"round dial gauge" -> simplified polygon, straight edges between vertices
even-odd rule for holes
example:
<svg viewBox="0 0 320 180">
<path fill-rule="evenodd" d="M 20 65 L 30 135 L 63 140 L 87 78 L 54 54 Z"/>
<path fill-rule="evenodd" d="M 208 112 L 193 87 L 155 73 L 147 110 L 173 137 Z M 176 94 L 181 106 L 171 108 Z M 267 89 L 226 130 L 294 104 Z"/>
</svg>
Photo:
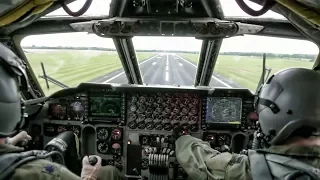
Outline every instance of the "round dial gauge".
<svg viewBox="0 0 320 180">
<path fill-rule="evenodd" d="M 135 121 L 130 121 L 128 124 L 129 128 L 132 129 L 136 129 L 137 127 L 137 125 Z"/>
<path fill-rule="evenodd" d="M 147 108 L 145 113 L 147 114 L 151 114 L 153 111 L 153 109 L 151 108 Z"/>
<path fill-rule="evenodd" d="M 73 102 L 72 102 L 69 107 L 69 115 L 71 119 L 78 120 L 83 120 L 84 115 L 85 111 L 85 109 L 82 103 L 83 102 L 77 101 Z"/>
<path fill-rule="evenodd" d="M 130 107 L 130 111 L 135 112 L 137 110 L 137 106 L 135 105 L 131 105 Z"/>
<path fill-rule="evenodd" d="M 98 139 L 102 140 L 106 140 L 108 137 L 108 130 L 105 128 L 100 128 L 97 133 L 97 135 Z"/>
<path fill-rule="evenodd" d="M 99 153 L 103 154 L 107 154 L 109 147 L 107 142 L 106 142 L 100 141 L 102 142 L 99 142 L 97 146 L 98 150 Z"/>
<path fill-rule="evenodd" d="M 155 129 L 158 130 L 162 130 L 163 126 L 161 123 L 157 123 L 156 125 L 155 123 Z"/>
<path fill-rule="evenodd" d="M 178 114 L 180 111 L 178 107 L 174 107 L 173 112 L 173 113 Z"/>
<path fill-rule="evenodd" d="M 179 128 L 180 126 L 180 124 L 178 123 L 174 123 L 173 126 L 174 131 L 175 130 Z"/>
<path fill-rule="evenodd" d="M 188 98 L 184 98 L 183 100 L 183 104 L 187 105 L 191 102 L 190 101 Z"/>
<path fill-rule="evenodd" d="M 181 112 L 184 116 L 185 115 L 189 112 L 189 109 L 185 107 L 183 108 L 182 108 Z"/>
<path fill-rule="evenodd" d="M 157 102 L 158 103 L 162 103 L 163 99 L 161 97 L 157 97 L 156 103 Z"/>
<path fill-rule="evenodd" d="M 153 97 L 149 97 L 147 100 L 148 103 L 153 103 L 154 102 L 154 98 Z"/>
<path fill-rule="evenodd" d="M 192 115 L 196 115 L 198 111 L 197 108 L 193 107 L 195 108 L 191 108 L 190 113 Z"/>
<path fill-rule="evenodd" d="M 183 116 L 180 122 L 180 124 L 184 124 L 188 123 L 189 119 L 188 116 Z"/>
<path fill-rule="evenodd" d="M 198 125 L 197 124 L 194 124 L 190 125 L 190 129 L 193 133 L 194 132 L 198 131 Z"/>
<path fill-rule="evenodd" d="M 172 127 L 171 124 L 167 123 L 165 124 L 164 125 L 164 130 L 169 131 L 173 128 Z"/>
<path fill-rule="evenodd" d="M 193 115 L 190 119 L 189 124 L 196 124 L 198 120 L 198 117 L 194 116 Z"/>
<path fill-rule="evenodd" d="M 145 118 L 146 118 L 144 114 L 140 114 L 138 117 L 138 118 L 137 122 L 141 122 L 145 120 Z"/>
<path fill-rule="evenodd" d="M 140 106 L 137 111 L 139 113 L 144 113 L 146 108 L 144 106 Z"/>
<path fill-rule="evenodd" d="M 139 97 L 139 102 L 142 103 L 146 102 L 146 97 L 142 96 Z"/>
<path fill-rule="evenodd" d="M 143 122 L 139 122 L 138 125 L 138 129 L 144 129 L 146 126 L 147 125 Z"/>
<path fill-rule="evenodd" d="M 120 130 L 118 129 L 114 129 L 111 134 L 112 139 L 117 140 L 119 140 L 122 136 L 122 134 Z"/>
<path fill-rule="evenodd" d="M 171 99 L 173 98 L 167 98 L 166 101 L 166 103 L 171 104 L 173 100 Z"/>
<path fill-rule="evenodd" d="M 155 112 L 159 113 L 163 112 L 162 111 L 161 107 L 156 107 Z"/>
<path fill-rule="evenodd" d="M 58 104 L 51 104 L 50 107 L 50 113 L 52 117 L 52 119 L 59 119 L 61 120 L 66 118 L 66 106 Z"/>
<path fill-rule="evenodd" d="M 133 103 L 137 102 L 138 98 L 136 96 L 132 96 L 131 99 L 132 104 Z"/>
<path fill-rule="evenodd" d="M 193 105 L 197 105 L 199 102 L 199 100 L 197 99 L 193 99 L 192 102 Z"/>
<path fill-rule="evenodd" d="M 137 119 L 137 115 L 133 113 L 129 114 L 129 119 L 132 120 L 136 120 Z"/>
<path fill-rule="evenodd" d="M 146 118 L 145 122 L 147 123 L 152 122 L 153 122 L 153 119 L 151 118 Z"/>
<path fill-rule="evenodd" d="M 166 107 L 164 110 L 165 113 L 168 114 L 172 111 L 171 110 L 169 107 Z"/>
<path fill-rule="evenodd" d="M 154 124 L 151 122 L 150 122 L 146 124 L 146 129 L 150 130 L 154 129 Z"/>
</svg>

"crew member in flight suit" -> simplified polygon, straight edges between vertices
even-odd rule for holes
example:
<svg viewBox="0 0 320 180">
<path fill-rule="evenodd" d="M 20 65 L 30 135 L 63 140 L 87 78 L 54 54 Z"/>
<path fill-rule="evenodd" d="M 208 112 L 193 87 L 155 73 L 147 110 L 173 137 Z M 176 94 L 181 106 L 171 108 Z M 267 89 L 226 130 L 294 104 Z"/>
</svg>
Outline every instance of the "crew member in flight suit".
<svg viewBox="0 0 320 180">
<path fill-rule="evenodd" d="M 18 153 L 23 151 L 23 149 L 14 145 L 19 141 L 25 139 L 29 141 L 31 137 L 25 132 L 19 132 L 16 136 L 12 137 L 22 125 L 23 119 L 20 96 L 20 89 L 28 90 L 27 77 L 25 71 L 25 67 L 20 59 L 7 47 L 0 43 L 0 116 L 0 156 L 7 153 Z M 22 165 L 16 169 L 10 179 L 15 180 L 25 179 L 40 180 L 71 180 L 88 179 L 92 180 L 115 179 L 126 179 L 114 166 L 107 166 L 101 167 L 101 158 L 97 156 L 98 161 L 93 167 L 89 162 L 87 155 L 82 161 L 83 165 L 81 174 L 81 178 L 73 173 L 63 166 L 45 159 L 34 160 Z M 0 162 L 1 164 L 6 162 Z"/>
<path fill-rule="evenodd" d="M 287 156 L 293 156 L 298 160 L 316 168 L 320 168 L 320 138 L 317 130 L 320 126 L 320 73 L 312 70 L 300 68 L 293 68 L 283 70 L 270 77 L 268 81 L 262 86 L 258 94 L 257 100 L 255 103 L 256 111 L 259 116 L 258 126 L 261 137 L 264 142 L 267 146 L 263 148 L 269 153 Z M 175 143 L 177 160 L 185 171 L 192 179 L 203 180 L 207 179 L 244 180 L 252 179 L 250 164 L 248 156 L 243 154 L 237 154 L 226 152 L 221 153 L 211 148 L 208 143 L 186 134 L 179 137 Z"/>
</svg>

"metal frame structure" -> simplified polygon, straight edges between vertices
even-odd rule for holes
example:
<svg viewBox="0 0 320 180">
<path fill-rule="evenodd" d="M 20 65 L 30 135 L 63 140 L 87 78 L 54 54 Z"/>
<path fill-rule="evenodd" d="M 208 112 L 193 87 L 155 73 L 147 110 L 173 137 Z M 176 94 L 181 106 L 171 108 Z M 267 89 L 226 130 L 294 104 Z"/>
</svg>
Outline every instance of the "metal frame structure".
<svg viewBox="0 0 320 180">
<path fill-rule="evenodd" d="M 128 80 L 129 85 L 130 84 L 143 84 L 143 82 L 142 77 L 140 72 L 138 63 L 137 59 L 131 38 L 120 38 L 116 37 L 118 38 L 113 38 L 114 43 L 118 53 L 125 72 Z"/>
<path fill-rule="evenodd" d="M 223 40 L 222 39 L 219 39 L 215 40 L 203 40 L 203 41 L 199 58 L 199 60 L 195 81 L 195 85 L 198 86 L 208 86 L 210 83 L 212 75 L 220 48 Z"/>
<path fill-rule="evenodd" d="M 58 3 L 54 5 L 39 15 L 29 18 L 27 21 L 15 23 L 9 26 L 0 28 L 0 37 L 10 38 L 21 57 L 27 61 L 25 56 L 19 45 L 14 43 L 15 37 L 19 37 L 19 44 L 22 37 L 29 35 L 52 33 L 57 33 L 78 32 L 70 25 L 74 23 L 103 20 L 115 17 L 127 17 L 126 7 L 131 0 L 125 0 L 121 1 L 117 0 L 112 0 L 110 6 L 109 16 L 93 17 L 51 17 L 40 18 L 40 17 L 61 7 Z M 286 20 L 279 20 L 260 18 L 243 18 L 231 17 L 225 18 L 219 0 L 200 0 L 208 17 L 231 21 L 263 26 L 264 28 L 255 35 L 302 39 L 310 38 L 295 25 Z M 222 41 L 222 39 L 203 39 L 194 86 L 208 86 L 210 82 Z M 132 41 L 132 37 L 116 37 L 112 37 L 128 80 L 128 84 L 143 84 L 142 78 Z M 43 96 L 43 93 L 38 83 L 34 83 L 39 91 L 38 96 Z M 315 63 L 314 67 L 318 67 L 320 59 L 318 56 L 318 59 Z M 251 0 L 257 3 L 261 3 L 261 0 Z M 277 7 L 274 11 L 278 11 L 282 8 Z M 75 0 L 70 0 L 67 2 L 72 2 Z M 30 68 L 31 74 L 34 75 Z"/>
</svg>

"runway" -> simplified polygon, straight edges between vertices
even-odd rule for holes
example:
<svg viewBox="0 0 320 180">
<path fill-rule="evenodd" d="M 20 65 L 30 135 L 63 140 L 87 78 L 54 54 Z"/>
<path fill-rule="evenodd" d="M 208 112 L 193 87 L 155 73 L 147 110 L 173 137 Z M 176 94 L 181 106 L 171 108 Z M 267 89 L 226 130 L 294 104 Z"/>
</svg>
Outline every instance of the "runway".
<svg viewBox="0 0 320 180">
<path fill-rule="evenodd" d="M 161 53 L 139 63 L 140 70 L 142 74 L 144 84 L 163 85 L 176 85 L 187 86 L 194 85 L 195 78 L 197 67 L 197 65 L 183 58 L 176 54 L 170 53 Z M 91 82 L 102 83 L 114 83 L 127 84 L 127 79 L 123 69 L 108 74 L 104 76 L 95 79 Z M 212 77 L 210 84 L 211 87 L 227 87 L 229 88 L 234 87 L 232 83 L 226 82 L 225 78 L 220 77 L 214 74 Z"/>
</svg>

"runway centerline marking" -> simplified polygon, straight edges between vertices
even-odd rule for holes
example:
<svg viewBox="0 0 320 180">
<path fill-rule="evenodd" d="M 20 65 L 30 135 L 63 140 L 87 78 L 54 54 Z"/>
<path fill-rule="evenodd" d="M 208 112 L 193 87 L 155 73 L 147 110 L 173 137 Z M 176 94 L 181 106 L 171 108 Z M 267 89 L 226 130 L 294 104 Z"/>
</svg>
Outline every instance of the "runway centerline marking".
<svg viewBox="0 0 320 180">
<path fill-rule="evenodd" d="M 183 64 L 181 63 L 179 63 L 179 66 L 183 66 Z"/>
<path fill-rule="evenodd" d="M 224 82 L 216 77 L 212 75 L 212 79 L 213 78 L 217 81 L 224 85 L 225 86 L 229 88 L 231 88 L 233 87 L 228 84 Z M 177 56 L 181 59 L 188 63 L 189 64 L 195 67 L 196 69 L 197 67 L 197 66 L 187 60 L 180 56 L 176 54 L 175 55 Z"/>
<path fill-rule="evenodd" d="M 166 71 L 165 76 L 165 80 L 168 81 L 169 81 L 169 73 L 170 72 Z"/>
<path fill-rule="evenodd" d="M 169 81 L 169 55 L 167 52 L 166 66 L 165 79 L 165 81 Z"/>
<path fill-rule="evenodd" d="M 157 63 L 158 62 L 153 62 L 152 65 L 156 65 Z"/>
<path fill-rule="evenodd" d="M 114 76 L 109 79 L 108 79 L 102 83 L 109 83 L 107 82 L 111 81 L 116 78 L 124 74 L 125 72 L 124 71 Z M 157 55 L 154 56 L 138 64 L 140 66 L 141 64 L 145 64 L 144 63 L 149 61 L 159 56 Z"/>
</svg>

